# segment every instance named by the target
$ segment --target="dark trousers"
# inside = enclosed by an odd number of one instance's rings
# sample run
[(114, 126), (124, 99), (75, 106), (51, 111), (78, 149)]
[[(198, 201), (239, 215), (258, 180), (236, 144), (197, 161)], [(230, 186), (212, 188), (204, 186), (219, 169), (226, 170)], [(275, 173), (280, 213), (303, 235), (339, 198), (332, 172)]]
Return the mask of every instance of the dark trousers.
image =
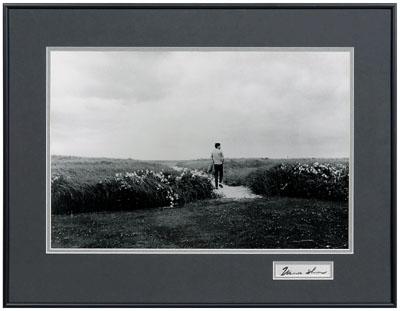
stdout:
[(218, 180), (219, 178), (219, 182), (222, 183), (223, 175), (223, 164), (214, 164), (214, 169), (215, 185), (218, 189)]

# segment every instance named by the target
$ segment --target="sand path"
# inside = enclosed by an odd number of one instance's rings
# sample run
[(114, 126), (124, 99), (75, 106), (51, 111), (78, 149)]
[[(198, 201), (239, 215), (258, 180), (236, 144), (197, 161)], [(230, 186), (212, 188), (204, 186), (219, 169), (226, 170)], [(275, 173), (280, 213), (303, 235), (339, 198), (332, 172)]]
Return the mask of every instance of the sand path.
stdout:
[(223, 188), (215, 189), (214, 192), (221, 196), (221, 197), (235, 200), (246, 199), (251, 199), (260, 198), (261, 196), (254, 194), (248, 187), (242, 186), (230, 186), (223, 184)]
[[(242, 186), (230, 186), (223, 183), (222, 182), (223, 188), (215, 189), (214, 190), (215, 193), (224, 198), (236, 200), (245, 199), (251, 199), (260, 198), (261, 196), (254, 194), (248, 187)], [(215, 184), (213, 176), (205, 174), (204, 175), (209, 178), (213, 185)], [(184, 169), (183, 167), (173, 166), (172, 168), (178, 171), (183, 171)]]

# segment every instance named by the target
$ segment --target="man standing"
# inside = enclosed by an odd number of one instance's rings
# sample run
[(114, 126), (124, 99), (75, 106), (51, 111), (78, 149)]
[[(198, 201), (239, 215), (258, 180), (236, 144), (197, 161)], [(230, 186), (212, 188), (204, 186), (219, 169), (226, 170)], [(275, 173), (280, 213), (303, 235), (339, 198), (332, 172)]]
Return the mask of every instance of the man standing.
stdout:
[[(211, 154), (211, 158), (213, 162), (214, 167), (215, 185), (218, 190), (218, 186), (222, 188), (223, 188), (222, 184), (223, 174), (223, 168), (224, 158), (223, 154), (221, 150), (221, 144), (219, 143), (215, 143), (215, 148), (212, 152)], [(219, 184), (218, 182), (219, 179)]]

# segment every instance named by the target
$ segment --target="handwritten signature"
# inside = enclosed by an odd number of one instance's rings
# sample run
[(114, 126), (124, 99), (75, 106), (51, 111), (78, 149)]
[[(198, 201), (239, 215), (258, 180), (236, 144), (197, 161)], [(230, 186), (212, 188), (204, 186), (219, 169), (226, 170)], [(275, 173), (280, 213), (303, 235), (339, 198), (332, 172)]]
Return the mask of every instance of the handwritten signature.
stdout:
[(282, 268), (281, 276), (290, 275), (323, 275), (328, 273), (328, 271), (324, 270), (318, 270), (316, 266), (315, 266), (311, 268), (307, 268), (307, 270), (305, 271), (294, 271), (290, 270), (288, 266), (286, 266)]

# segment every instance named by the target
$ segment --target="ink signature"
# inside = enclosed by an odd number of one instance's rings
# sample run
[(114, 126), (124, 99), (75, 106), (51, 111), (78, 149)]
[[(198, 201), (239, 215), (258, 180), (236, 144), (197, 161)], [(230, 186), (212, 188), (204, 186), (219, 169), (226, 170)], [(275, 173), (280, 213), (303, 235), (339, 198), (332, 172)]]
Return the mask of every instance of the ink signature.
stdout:
[(307, 268), (307, 270), (305, 271), (294, 271), (290, 270), (288, 266), (286, 266), (282, 268), (281, 276), (290, 275), (323, 275), (328, 273), (328, 271), (326, 270), (318, 270), (316, 266), (315, 266), (311, 268)]

